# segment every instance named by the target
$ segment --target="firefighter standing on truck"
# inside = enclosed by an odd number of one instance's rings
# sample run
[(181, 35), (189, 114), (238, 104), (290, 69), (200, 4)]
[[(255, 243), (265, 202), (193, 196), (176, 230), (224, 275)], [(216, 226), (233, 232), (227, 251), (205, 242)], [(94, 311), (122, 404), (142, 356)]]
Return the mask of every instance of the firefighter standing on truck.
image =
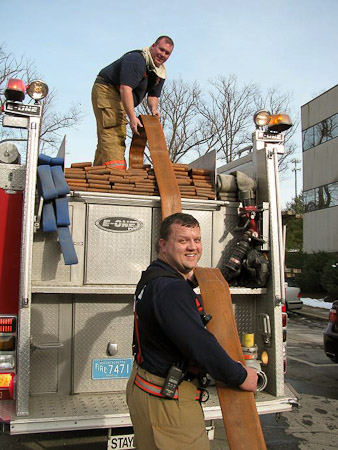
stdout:
[(205, 315), (203, 308), (192, 287), (194, 282), (193, 271), (201, 257), (202, 247), (199, 223), (192, 215), (177, 213), (168, 217), (162, 222), (158, 244), (158, 259), (151, 264), (143, 274), (136, 290), (135, 299), (134, 351), (135, 361), (127, 387), (127, 400), (135, 435), (135, 444), (139, 450), (170, 450), (174, 449), (191, 450), (205, 450), (210, 449), (201, 406), (201, 382), (206, 372), (217, 380), (244, 390), (255, 392), (257, 385), (257, 374), (255, 369), (245, 367), (240, 363), (232, 360), (209, 331), (205, 327)]
[(92, 93), (92, 102), (97, 124), (97, 133), (98, 141), (95, 156), (94, 165), (108, 165), (115, 168), (126, 169), (125, 154), (125, 147), (127, 116), (133, 133), (139, 134), (137, 129), (143, 125), (136, 116), (135, 109), (148, 94), (147, 101), (151, 114), (159, 117), (158, 105), (161, 92), (166, 76), (166, 70), (164, 64), (172, 53), (174, 46), (172, 39), (167, 36), (160, 36), (151, 47), (147, 47), (142, 50), (137, 50), (129, 52), (100, 71), (93, 86)]

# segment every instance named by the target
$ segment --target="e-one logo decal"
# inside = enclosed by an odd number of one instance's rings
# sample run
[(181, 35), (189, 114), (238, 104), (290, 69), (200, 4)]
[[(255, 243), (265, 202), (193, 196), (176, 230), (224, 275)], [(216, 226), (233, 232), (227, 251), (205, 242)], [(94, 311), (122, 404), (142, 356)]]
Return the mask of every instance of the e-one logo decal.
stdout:
[(118, 232), (131, 232), (139, 230), (143, 226), (142, 222), (136, 219), (125, 217), (107, 217), (97, 220), (95, 223), (97, 227), (105, 231)]

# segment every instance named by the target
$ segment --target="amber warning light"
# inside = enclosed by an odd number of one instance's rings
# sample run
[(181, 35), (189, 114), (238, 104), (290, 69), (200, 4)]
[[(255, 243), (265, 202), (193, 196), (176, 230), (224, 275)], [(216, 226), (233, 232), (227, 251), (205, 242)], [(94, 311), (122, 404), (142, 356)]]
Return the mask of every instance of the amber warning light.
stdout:
[(16, 331), (17, 325), (17, 321), (16, 317), (0, 317), (0, 333), (6, 333), (4, 334), (11, 333), (15, 333)]

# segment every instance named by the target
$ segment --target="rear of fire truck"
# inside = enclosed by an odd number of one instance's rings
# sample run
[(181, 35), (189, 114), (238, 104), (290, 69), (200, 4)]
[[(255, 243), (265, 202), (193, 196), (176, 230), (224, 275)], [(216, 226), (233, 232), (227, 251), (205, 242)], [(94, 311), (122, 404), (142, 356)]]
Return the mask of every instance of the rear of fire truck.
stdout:
[[(42, 81), (31, 82), (28, 90), (35, 103), (23, 103), (24, 96), (19, 79), (9, 83), (6, 101), (3, 106), (3, 126), (27, 129), (27, 151), (25, 164), (21, 165), (17, 153), (10, 147), (0, 152), (0, 277), (0, 418), (10, 434), (87, 429), (108, 429), (108, 448), (133, 448), (131, 423), (125, 399), (125, 389), (132, 365), (131, 345), (133, 328), (133, 296), (140, 274), (156, 256), (156, 245), (161, 219), (159, 195), (135, 195), (126, 193), (85, 190), (75, 183), (68, 195), (63, 195), (59, 204), (66, 205), (70, 223), (63, 230), (45, 231), (40, 212), (57, 211), (59, 206), (44, 197), (43, 178), (38, 168), (39, 152), (39, 131), (43, 109), (39, 102), (49, 90)], [(259, 391), (255, 397), (259, 414), (289, 411), (296, 402), (295, 396), (284, 382), (285, 363), (286, 316), (282, 311), (284, 300), (283, 241), (279, 201), (278, 156), (284, 150), (284, 132), (291, 124), (287, 116), (273, 116), (262, 110), (255, 118), (256, 129), (253, 134), (253, 146), (247, 155), (217, 170), (216, 155), (212, 152), (191, 164), (189, 171), (201, 169), (209, 171), (215, 191), (215, 197), (192, 198), (182, 192), (182, 210), (193, 215), (200, 221), (204, 252), (199, 265), (219, 268), (229, 283), (237, 325), (247, 363), (256, 369), (259, 375)], [(222, 418), (215, 387), (212, 382), (208, 389), (209, 399), (203, 406), (206, 422), (212, 439), (213, 422)], [(41, 175), (37, 194), (37, 171)]]

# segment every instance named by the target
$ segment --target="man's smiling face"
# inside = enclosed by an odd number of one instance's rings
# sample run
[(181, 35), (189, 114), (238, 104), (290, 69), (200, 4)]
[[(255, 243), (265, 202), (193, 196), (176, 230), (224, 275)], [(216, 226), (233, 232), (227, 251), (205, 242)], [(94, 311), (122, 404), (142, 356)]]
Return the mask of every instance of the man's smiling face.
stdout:
[(154, 63), (156, 67), (158, 67), (165, 63), (171, 54), (173, 50), (173, 46), (167, 42), (166, 41), (165, 39), (161, 39), (158, 43), (154, 43), (150, 48), (150, 52)]
[(160, 247), (159, 257), (186, 278), (189, 273), (196, 267), (202, 253), (202, 248), (200, 228), (196, 227), (191, 228), (177, 224), (172, 224), (170, 228), (170, 233), (168, 240), (160, 239), (159, 242), (159, 249)]

